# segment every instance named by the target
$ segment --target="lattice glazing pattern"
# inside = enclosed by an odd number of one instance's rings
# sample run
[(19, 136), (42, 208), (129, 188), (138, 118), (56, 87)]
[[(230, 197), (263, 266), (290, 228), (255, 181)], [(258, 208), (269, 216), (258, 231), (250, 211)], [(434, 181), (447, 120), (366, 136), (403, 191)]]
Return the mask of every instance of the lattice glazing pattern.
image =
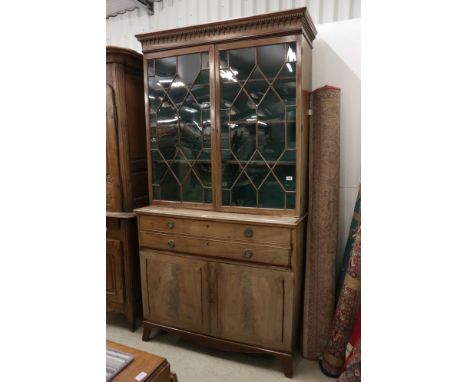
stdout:
[(211, 156), (211, 130), (210, 107), (209, 66), (209, 53), (200, 53), (148, 60), (148, 86), (150, 113), (151, 151), (153, 166), (152, 180), (153, 184), (153, 199), (206, 203), (212, 203)]
[(296, 140), (296, 43), (288, 43), (256, 47), (221, 51), (219, 72), (220, 84), (220, 94), (222, 197), (222, 205), (267, 208), (295, 208)]

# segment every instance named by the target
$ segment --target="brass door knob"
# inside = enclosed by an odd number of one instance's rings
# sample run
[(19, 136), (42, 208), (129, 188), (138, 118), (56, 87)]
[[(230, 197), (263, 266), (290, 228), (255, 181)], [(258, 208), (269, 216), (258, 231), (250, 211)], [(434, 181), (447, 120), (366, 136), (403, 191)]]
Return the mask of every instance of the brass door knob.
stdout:
[(249, 249), (245, 249), (243, 253), (243, 257), (246, 258), (251, 258), (253, 255), (253, 251)]
[(175, 246), (175, 241), (173, 240), (168, 240), (168, 247), (170, 248), (174, 248)]
[(253, 237), (253, 229), (251, 228), (246, 228), (244, 231), (244, 236), (249, 238)]
[(168, 221), (166, 224), (167, 228), (171, 229), (175, 227), (175, 223), (172, 221)]

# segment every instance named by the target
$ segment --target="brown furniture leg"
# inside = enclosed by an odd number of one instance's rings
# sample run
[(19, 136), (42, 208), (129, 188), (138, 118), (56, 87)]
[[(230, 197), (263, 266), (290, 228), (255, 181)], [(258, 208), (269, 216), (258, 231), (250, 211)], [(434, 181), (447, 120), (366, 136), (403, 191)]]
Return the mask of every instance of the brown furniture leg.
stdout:
[(144, 341), (146, 342), (150, 340), (151, 330), (152, 332), (152, 327), (147, 325), (148, 324), (143, 323), (143, 330), (142, 341)]
[(288, 378), (292, 378), (293, 374), (293, 359), (292, 355), (290, 356), (277, 355), (276, 357), (281, 361), (283, 367), (283, 371), (284, 375)]

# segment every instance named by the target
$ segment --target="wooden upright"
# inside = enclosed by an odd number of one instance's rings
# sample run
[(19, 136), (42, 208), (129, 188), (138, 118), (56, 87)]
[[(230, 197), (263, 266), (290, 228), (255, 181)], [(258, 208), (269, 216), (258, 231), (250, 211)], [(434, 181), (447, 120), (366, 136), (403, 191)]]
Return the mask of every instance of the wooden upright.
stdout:
[(311, 49), (316, 30), (305, 7), (286, 11), (184, 28), (137, 35), (143, 49), (144, 64), (149, 206), (137, 209), (144, 324), (143, 340), (149, 340), (152, 328), (165, 330), (203, 344), (230, 351), (269, 353), (281, 359), (285, 376), (292, 377), (292, 355), (296, 342), (301, 306), (307, 195), (309, 114), (309, 97), (311, 89)]
[(131, 50), (114, 47), (107, 47), (106, 52), (106, 238), (106, 290), (107, 310), (124, 313), (128, 320), (132, 330), (136, 330), (136, 317), (141, 308), (141, 295), (139, 269), (136, 215), (132, 209), (148, 204), (146, 149), (142, 55)]

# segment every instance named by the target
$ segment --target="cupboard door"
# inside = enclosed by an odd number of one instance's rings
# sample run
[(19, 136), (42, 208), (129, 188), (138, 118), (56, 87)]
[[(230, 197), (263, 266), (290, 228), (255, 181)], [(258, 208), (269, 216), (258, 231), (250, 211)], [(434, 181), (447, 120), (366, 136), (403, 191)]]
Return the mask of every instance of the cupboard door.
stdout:
[(164, 57), (147, 60), (147, 77), (151, 150), (153, 199), (157, 200), (212, 204), (211, 137), (210, 76), (209, 51), (190, 53), (169, 57)]
[(207, 297), (208, 289), (208, 267), (206, 262), (164, 254), (154, 251), (141, 251), (140, 255), (144, 318), (152, 321), (174, 327), (199, 332), (207, 333), (209, 324), (208, 317), (208, 301)]
[(296, 64), (296, 42), (225, 50), (219, 50), (219, 63), (218, 72), (220, 95), (218, 103), (219, 119), (221, 130), (221, 172), (222, 206), (232, 206), (262, 208), (295, 209), (296, 188), (296, 91), (297, 87)]
[(115, 105), (114, 92), (113, 88), (108, 83), (106, 86), (106, 210), (112, 212), (117, 212), (122, 211), (122, 200), (120, 174), (119, 164), (118, 141), (118, 137)]
[(118, 303), (123, 303), (124, 301), (123, 265), (123, 257), (120, 240), (108, 239), (106, 241), (106, 292), (107, 300)]
[(274, 270), (235, 265), (217, 263), (212, 265), (216, 268), (214, 272), (215, 306), (215, 318), (212, 324), (214, 335), (234, 341), (281, 350), (287, 350), (290, 343), (291, 334), (287, 323), (290, 319), (292, 307), (292, 273)]

